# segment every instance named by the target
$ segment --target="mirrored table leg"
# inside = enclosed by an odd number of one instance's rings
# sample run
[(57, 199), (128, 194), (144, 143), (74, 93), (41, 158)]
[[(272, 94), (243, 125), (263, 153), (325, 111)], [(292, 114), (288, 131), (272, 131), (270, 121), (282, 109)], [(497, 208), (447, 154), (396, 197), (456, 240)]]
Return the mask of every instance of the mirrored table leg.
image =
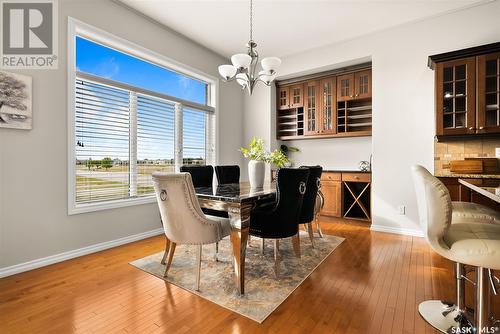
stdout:
[(245, 280), (245, 260), (247, 243), (249, 234), (250, 212), (252, 206), (250, 203), (246, 204), (243, 203), (238, 206), (229, 208), (229, 217), (231, 225), (231, 232), (230, 237), (233, 253), (233, 261), (235, 272), (236, 285), (239, 293), (242, 296), (245, 292), (244, 286)]

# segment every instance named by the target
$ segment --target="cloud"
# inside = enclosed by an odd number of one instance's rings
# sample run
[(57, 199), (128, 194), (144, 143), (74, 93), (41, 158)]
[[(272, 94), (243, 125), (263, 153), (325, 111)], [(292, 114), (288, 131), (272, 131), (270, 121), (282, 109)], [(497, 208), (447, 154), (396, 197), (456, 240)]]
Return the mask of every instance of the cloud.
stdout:
[(98, 76), (105, 77), (103, 78), (111, 79), (115, 76), (120, 72), (120, 67), (119, 65), (116, 61), (115, 57), (110, 57), (106, 59), (105, 59), (99, 63), (97, 63), (94, 67), (94, 69), (90, 71), (92, 73)]
[(181, 75), (179, 75), (178, 80), (180, 86), (185, 89), (189, 88), (191, 79), (185, 76)]

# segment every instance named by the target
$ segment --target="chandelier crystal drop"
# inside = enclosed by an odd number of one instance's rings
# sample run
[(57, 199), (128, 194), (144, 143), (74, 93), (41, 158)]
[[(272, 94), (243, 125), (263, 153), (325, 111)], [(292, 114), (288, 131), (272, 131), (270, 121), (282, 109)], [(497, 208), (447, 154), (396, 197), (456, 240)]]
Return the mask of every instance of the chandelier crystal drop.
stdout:
[(250, 95), (251, 95), (257, 82), (261, 82), (270, 87), (271, 82), (276, 78), (277, 70), (281, 64), (281, 60), (276, 57), (267, 57), (262, 59), (260, 63), (261, 70), (257, 71), (257, 67), (259, 63), (259, 56), (256, 49), (257, 45), (253, 40), (253, 0), (250, 0), (250, 39), (246, 46), (247, 46), (248, 50), (246, 54), (242, 53), (236, 54), (231, 57), (231, 64), (221, 65), (218, 68), (219, 72), (225, 82), (236, 80), (236, 81), (243, 89), (247, 89)]

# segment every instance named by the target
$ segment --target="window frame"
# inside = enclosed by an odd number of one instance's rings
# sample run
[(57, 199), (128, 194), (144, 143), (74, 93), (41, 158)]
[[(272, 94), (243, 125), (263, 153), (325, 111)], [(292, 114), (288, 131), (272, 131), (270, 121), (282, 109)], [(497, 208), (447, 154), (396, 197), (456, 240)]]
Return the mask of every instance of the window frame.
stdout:
[[(214, 155), (215, 163), (219, 162), (219, 130), (218, 103), (219, 79), (187, 65), (181, 63), (124, 39), (68, 16), (68, 95), (68, 124), (68, 149), (68, 215), (139, 205), (153, 203), (157, 200), (154, 195), (150, 196), (136, 197), (98, 202), (76, 204), (76, 165), (75, 135), (76, 129), (75, 123), (76, 107), (75, 91), (78, 74), (76, 66), (76, 40), (77, 36), (85, 38), (102, 45), (130, 55), (151, 63), (207, 83), (207, 106), (212, 108), (215, 118)], [(158, 93), (163, 97), (167, 95)], [(183, 100), (176, 98), (171, 98), (175, 100)], [(185, 103), (188, 108), (190, 103)], [(129, 138), (133, 140), (138, 138)]]

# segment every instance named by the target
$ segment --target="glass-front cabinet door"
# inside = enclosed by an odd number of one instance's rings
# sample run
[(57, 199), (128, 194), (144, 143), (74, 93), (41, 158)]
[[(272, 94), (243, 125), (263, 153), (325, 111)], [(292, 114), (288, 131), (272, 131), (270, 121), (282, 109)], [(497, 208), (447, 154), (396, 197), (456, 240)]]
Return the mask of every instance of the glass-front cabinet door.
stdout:
[(336, 133), (336, 82), (335, 77), (330, 77), (332, 78), (327, 78), (320, 81), (320, 95), (321, 101), (320, 114), (320, 133), (325, 134), (332, 133)]
[(475, 56), (463, 59), (436, 64), (436, 93), (437, 135), (452, 135), (471, 134), (476, 133), (475, 104)]
[(337, 77), (337, 101), (345, 101), (350, 100), (354, 98), (354, 86), (355, 78), (354, 74), (349, 74), (345, 75), (342, 75)]
[(295, 85), (291, 86), (289, 90), (290, 98), (290, 107), (293, 108), (298, 108), (303, 107), (303, 86), (304, 85), (300, 84), (299, 85)]
[(500, 133), (500, 113), (499, 104), (500, 96), (499, 91), (500, 81), (500, 53), (494, 53), (477, 57), (477, 88), (478, 86), (477, 95), (477, 102), (478, 133)]
[(278, 109), (282, 110), (286, 109), (290, 109), (289, 94), (289, 87), (279, 87), (278, 92)]
[(308, 81), (304, 86), (304, 120), (305, 118), (304, 133), (306, 135), (313, 135), (319, 133), (319, 113), (318, 111), (320, 106), (319, 99), (320, 86), (318, 81)]
[(371, 91), (371, 70), (357, 72), (355, 72), (355, 99), (369, 98), (372, 96)]

